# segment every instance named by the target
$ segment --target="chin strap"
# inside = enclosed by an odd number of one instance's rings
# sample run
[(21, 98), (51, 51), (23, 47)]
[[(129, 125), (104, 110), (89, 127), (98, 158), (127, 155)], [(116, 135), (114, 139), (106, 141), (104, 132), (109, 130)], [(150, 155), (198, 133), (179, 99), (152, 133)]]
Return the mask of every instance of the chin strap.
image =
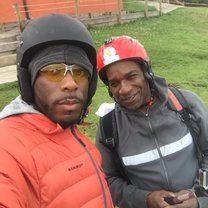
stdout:
[(85, 120), (86, 116), (87, 118), (90, 111), (90, 107), (89, 106), (86, 108), (87, 107), (83, 108), (83, 109), (80, 115), (80, 117), (77, 123), (77, 124), (81, 124), (84, 123), (84, 118)]
[(156, 98), (155, 96), (151, 96), (149, 102), (148, 103), (149, 107), (152, 107), (153, 103), (155, 102)]
[(139, 108), (148, 107), (150, 108), (153, 104), (155, 102), (156, 98), (155, 96), (151, 96), (148, 102), (145, 103), (140, 106), (141, 107)]

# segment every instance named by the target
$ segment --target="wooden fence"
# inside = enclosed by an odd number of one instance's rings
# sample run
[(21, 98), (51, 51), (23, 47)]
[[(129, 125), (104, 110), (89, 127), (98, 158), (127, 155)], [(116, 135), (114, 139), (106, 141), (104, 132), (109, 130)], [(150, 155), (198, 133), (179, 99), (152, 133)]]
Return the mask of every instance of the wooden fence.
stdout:
[[(87, 26), (95, 26), (112, 25), (120, 23), (120, 24), (132, 21), (142, 17), (151, 16), (156, 16), (160, 13), (157, 11), (148, 12), (148, 16), (144, 11), (137, 12), (133, 12), (127, 11), (123, 9), (123, 1), (119, 0), (115, 0), (113, 4), (111, 0), (109, 5), (115, 5), (114, 9), (104, 10), (106, 12), (89, 12), (86, 10), (81, 10), (82, 7), (80, 5), (76, 4), (73, 9), (74, 13), (70, 15), (77, 18)], [(0, 67), (8, 65), (12, 65), (15, 64), (15, 52), (18, 42), (19, 44), (18, 37), (21, 31), (24, 26), (26, 20), (27, 20), (25, 11), (18, 4), (14, 4), (14, 12), (15, 10), (17, 20), (15, 26), (15, 23), (5, 23), (7, 24), (0, 23), (0, 28), (5, 28), (1, 30), (6, 30), (7, 26), (9, 31), (16, 31), (13, 35), (13, 40), (9, 41), (5, 36), (11, 36), (11, 33), (4, 32), (5, 35), (0, 34)], [(29, 19), (36, 14), (37, 16), (41, 13), (32, 13), (37, 11), (32, 11), (31, 8), (34, 8), (29, 4), (27, 10)], [(52, 10), (41, 10), (42, 13), (44, 11), (50, 13)], [(139, 2), (135, 0), (130, 2), (132, 3)], [(110, 8), (107, 3), (105, 5)], [(78, 1), (74, 0), (72, 1)]]

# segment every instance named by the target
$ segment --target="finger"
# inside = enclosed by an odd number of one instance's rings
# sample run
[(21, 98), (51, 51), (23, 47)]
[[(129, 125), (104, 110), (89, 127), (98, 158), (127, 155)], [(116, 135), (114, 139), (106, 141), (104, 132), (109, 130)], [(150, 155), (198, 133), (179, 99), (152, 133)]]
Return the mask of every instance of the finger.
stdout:
[(169, 204), (167, 202), (163, 201), (161, 201), (160, 206), (162, 208), (168, 208), (169, 206)]
[(179, 204), (177, 204), (173, 206), (170, 207), (173, 208), (197, 208), (198, 207), (198, 203), (196, 198), (192, 198), (194, 199), (190, 199), (186, 200)]
[(189, 199), (196, 198), (196, 197), (195, 193), (191, 192), (187, 192), (189, 193), (183, 194), (178, 196), (174, 199), (175, 203), (178, 203)]

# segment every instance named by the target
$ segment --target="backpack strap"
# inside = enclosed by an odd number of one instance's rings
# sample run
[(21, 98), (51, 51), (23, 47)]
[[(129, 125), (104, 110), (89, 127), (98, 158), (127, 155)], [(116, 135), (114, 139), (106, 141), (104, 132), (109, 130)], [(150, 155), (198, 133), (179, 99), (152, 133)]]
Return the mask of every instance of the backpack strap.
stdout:
[[(118, 139), (114, 135), (115, 131), (117, 132), (116, 124), (115, 123), (114, 118), (114, 114), (115, 110), (112, 110), (112, 111), (105, 115), (106, 116), (100, 117), (100, 126), (102, 138), (103, 139), (99, 141), (111, 149), (116, 147), (117, 144), (116, 144)], [(115, 126), (115, 130), (114, 128)]]
[(99, 141), (109, 149), (113, 155), (113, 158), (116, 166), (119, 171), (120, 176), (126, 179), (129, 184), (130, 184), (130, 181), (126, 173), (122, 164), (122, 160), (118, 154), (117, 149), (117, 148), (119, 144), (117, 127), (115, 119), (115, 109), (113, 110), (104, 116), (102, 117), (100, 117), (100, 123), (101, 137)]
[(176, 111), (179, 113), (181, 119), (186, 125), (189, 130), (191, 135), (192, 135), (193, 141), (195, 145), (197, 156), (199, 163), (201, 166), (203, 156), (198, 144), (197, 139), (198, 141), (198, 134), (194, 131), (193, 122), (194, 122), (191, 117), (191, 111), (187, 101), (183, 95), (180, 90), (175, 87), (171, 86), (168, 90), (168, 95), (169, 99), (168, 101), (168, 105), (171, 110)]

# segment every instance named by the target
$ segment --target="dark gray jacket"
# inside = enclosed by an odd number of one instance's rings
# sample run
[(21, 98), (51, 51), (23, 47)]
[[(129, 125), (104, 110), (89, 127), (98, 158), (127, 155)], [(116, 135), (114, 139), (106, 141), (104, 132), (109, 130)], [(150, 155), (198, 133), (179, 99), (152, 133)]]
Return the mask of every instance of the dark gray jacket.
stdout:
[[(120, 175), (119, 171), (114, 162), (112, 153), (109, 149), (99, 142), (101, 136), (99, 127), (97, 133), (96, 144), (102, 154), (103, 160), (103, 169), (106, 175), (114, 203), (121, 208), (146, 208), (146, 195), (152, 191), (161, 189), (176, 192), (185, 189), (192, 189), (199, 167), (195, 151), (195, 147), (190, 133), (186, 126), (181, 120), (178, 114), (167, 107), (168, 98), (167, 93), (168, 89), (164, 78), (155, 77), (155, 85), (157, 98), (155, 102), (146, 114), (139, 112), (133, 112), (125, 109), (116, 104), (115, 107), (115, 114), (118, 131), (119, 144), (117, 150), (127, 175), (130, 183)], [(208, 150), (208, 109), (199, 97), (195, 94), (186, 90), (181, 90), (188, 102), (193, 113), (193, 118), (200, 126), (200, 134), (198, 140), (199, 146), (203, 151)], [(208, 197), (198, 198), (200, 208), (207, 208), (208, 201)]]

